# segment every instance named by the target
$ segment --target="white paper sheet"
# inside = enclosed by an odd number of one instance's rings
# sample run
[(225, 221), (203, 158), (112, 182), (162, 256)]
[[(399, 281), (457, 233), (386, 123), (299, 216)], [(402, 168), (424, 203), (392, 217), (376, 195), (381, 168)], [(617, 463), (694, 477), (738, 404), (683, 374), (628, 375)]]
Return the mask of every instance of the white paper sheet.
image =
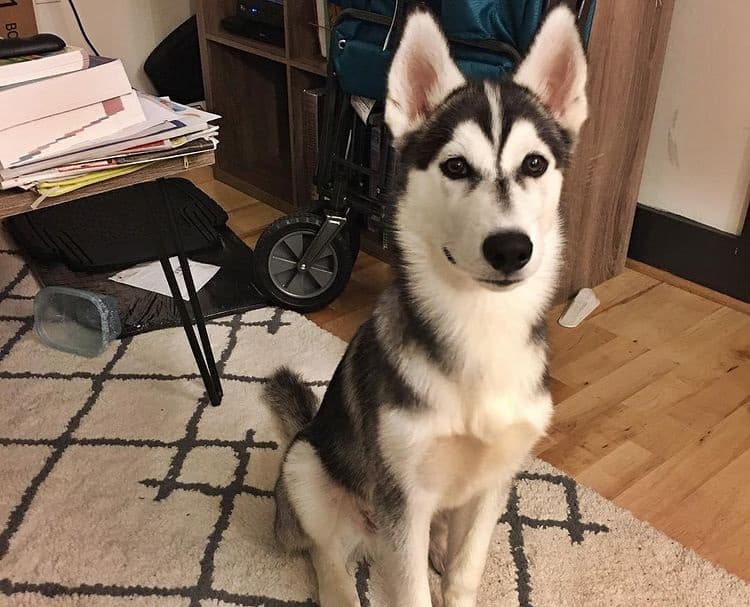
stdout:
[[(156, 261), (135, 266), (110, 277), (109, 280), (172, 297), (167, 280), (160, 263)], [(219, 270), (219, 266), (189, 260), (189, 265), (196, 291), (199, 292)], [(183, 299), (188, 302), (189, 297), (180, 265), (177, 257), (171, 257), (170, 261)]]

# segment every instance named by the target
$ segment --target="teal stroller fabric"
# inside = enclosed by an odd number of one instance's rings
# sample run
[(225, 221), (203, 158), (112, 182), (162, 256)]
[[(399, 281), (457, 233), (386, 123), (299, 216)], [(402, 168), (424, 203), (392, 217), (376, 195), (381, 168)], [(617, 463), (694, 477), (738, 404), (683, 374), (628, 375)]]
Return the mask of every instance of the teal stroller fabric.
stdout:
[(546, 2), (545, 0), (516, 1), (512, 0), (500, 1), (477, 0), (455, 1), (445, 0), (440, 3), (440, 18), (447, 36), (452, 39), (463, 40), (497, 40), (511, 45), (522, 55), (526, 54), (540, 24)]
[[(541, 23), (548, 0), (427, 0), (427, 4), (439, 19), (451, 43), (452, 53), (459, 67), (466, 76), (474, 79), (499, 78), (510, 73), (515, 69), (518, 59), (526, 54)], [(392, 43), (386, 45), (391, 27), (385, 18), (392, 19), (398, 0), (334, 0), (334, 4), (353, 11), (344, 11), (333, 30), (330, 55), (336, 77), (345, 93), (384, 100), (387, 72), (395, 50)], [(504, 50), (490, 50), (475, 46), (487, 41), (500, 42), (512, 48)], [(364, 11), (380, 16), (381, 23), (373, 22), (357, 11)], [(588, 38), (591, 22), (583, 24), (584, 39)]]
[[(520, 51), (527, 51), (539, 24), (548, 0), (428, 0), (426, 3), (439, 18), (448, 37), (458, 40), (497, 40), (509, 44)], [(334, 0), (334, 3), (344, 8), (352, 8), (391, 17), (396, 9), (397, 0)]]

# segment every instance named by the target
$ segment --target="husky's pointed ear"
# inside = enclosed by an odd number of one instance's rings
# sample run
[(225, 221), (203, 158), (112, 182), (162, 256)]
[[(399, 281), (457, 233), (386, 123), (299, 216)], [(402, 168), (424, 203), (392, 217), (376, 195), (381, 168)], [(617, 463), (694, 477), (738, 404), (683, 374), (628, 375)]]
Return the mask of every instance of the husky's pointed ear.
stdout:
[(408, 17), (399, 46), (393, 60), (388, 77), (388, 92), (385, 109), (385, 120), (395, 139), (399, 139), (409, 132), (419, 127), (430, 114), (452, 91), (465, 83), (463, 76), (451, 58), (448, 45), (440, 28), (430, 13), (424, 10), (416, 10)]
[(518, 69), (514, 77), (515, 82), (526, 87), (536, 94), (549, 109), (562, 126), (573, 135), (577, 135), (588, 114), (586, 91), (587, 65), (580, 35), (576, 27), (575, 17), (567, 6), (561, 5), (551, 11), (540, 28), (527, 56)]

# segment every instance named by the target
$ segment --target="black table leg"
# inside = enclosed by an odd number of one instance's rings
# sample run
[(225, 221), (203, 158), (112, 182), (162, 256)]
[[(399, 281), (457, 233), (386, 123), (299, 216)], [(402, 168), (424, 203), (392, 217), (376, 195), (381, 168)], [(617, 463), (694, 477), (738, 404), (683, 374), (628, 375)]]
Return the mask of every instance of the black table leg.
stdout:
[(160, 261), (181, 320), (182, 324), (212, 405), (217, 406), (221, 403), (223, 392), (219, 375), (205, 323), (187, 258), (185, 254), (181, 236), (176, 224), (173, 211), (169, 202), (168, 193), (163, 180), (158, 180), (157, 183), (160, 190), (162, 202), (165, 208), (167, 219), (167, 226), (173, 247), (163, 246), (164, 251), (175, 250), (180, 264), (180, 268), (186, 285), (195, 323), (201, 343), (194, 333), (191, 319), (185, 302), (180, 292), (176, 277), (170, 262), (170, 255), (165, 252)]

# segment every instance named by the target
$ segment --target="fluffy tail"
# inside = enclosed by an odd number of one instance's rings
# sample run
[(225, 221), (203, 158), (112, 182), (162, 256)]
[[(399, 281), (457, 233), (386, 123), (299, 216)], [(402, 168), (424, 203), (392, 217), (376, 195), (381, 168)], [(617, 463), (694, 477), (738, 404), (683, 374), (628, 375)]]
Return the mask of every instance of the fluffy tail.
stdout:
[(283, 431), (288, 439), (292, 437), (313, 419), (318, 407), (319, 399), (309, 386), (305, 385), (300, 375), (285, 367), (280, 367), (269, 379), (264, 388), (264, 398), (278, 417)]

